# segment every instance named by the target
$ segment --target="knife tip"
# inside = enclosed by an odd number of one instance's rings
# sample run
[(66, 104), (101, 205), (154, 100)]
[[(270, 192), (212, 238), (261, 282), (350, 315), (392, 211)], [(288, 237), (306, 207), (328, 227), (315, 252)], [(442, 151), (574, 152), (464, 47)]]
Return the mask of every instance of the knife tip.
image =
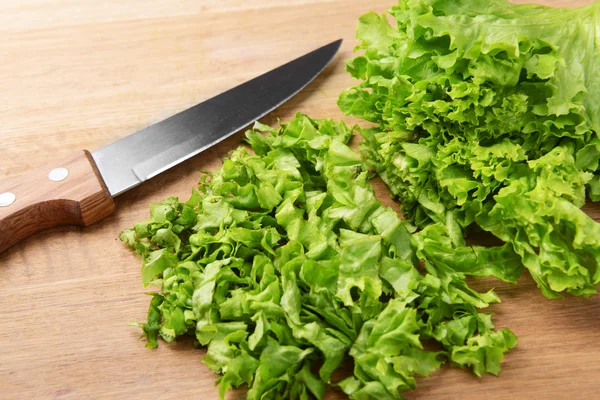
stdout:
[(336, 54), (342, 45), (343, 39), (340, 38), (331, 42), (328, 44), (324, 45), (321, 49), (326, 49), (324, 48), (331, 49), (334, 55), (335, 54)]

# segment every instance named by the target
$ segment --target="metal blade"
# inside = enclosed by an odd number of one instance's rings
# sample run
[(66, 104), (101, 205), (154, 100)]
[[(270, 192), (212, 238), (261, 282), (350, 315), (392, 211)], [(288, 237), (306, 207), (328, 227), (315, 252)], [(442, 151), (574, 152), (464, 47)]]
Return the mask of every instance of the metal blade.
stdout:
[(296, 94), (315, 78), (331, 61), (341, 45), (342, 39), (329, 44), (214, 97), (92, 153), (93, 158), (110, 192), (113, 197), (147, 180), (214, 145), (273, 110)]

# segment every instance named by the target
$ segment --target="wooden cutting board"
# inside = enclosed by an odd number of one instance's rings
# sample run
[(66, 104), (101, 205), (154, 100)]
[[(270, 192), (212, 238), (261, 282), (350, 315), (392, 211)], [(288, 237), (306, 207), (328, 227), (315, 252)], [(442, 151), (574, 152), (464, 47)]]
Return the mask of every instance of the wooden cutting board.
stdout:
[[(278, 117), (287, 120), (299, 109), (314, 117), (343, 118), (335, 104), (338, 93), (353, 82), (344, 71), (344, 60), (351, 57), (357, 18), (369, 10), (384, 12), (394, 0), (251, 0), (104, 0), (7, 0), (0, 2), (0, 80), (3, 94), (0, 106), (0, 180), (83, 149), (94, 150), (337, 38), (346, 39), (337, 60), (305, 90), (262, 121), (273, 124)], [(148, 205), (174, 194), (186, 199), (199, 177), (198, 169), (215, 169), (221, 159), (240, 142), (239, 134), (116, 199), (118, 211), (102, 222), (89, 228), (63, 227), (36, 235), (0, 255), (0, 399), (49, 398), (161, 398), (218, 398), (213, 375), (200, 361), (205, 351), (193, 348), (190, 342), (163, 344), (156, 350), (146, 350), (137, 328), (128, 327), (128, 322), (144, 320), (149, 299), (140, 283), (140, 262), (118, 240), (119, 232), (148, 217)], [(493, 281), (475, 283), (481, 289), (495, 286), (504, 303), (493, 307), (497, 327), (509, 326), (519, 337), (519, 346), (507, 356), (500, 376), (478, 378), (457, 367), (445, 366), (428, 379), (419, 379), (417, 391), (406, 394), (409, 399), (596, 399), (600, 369), (600, 297), (551, 301), (543, 298), (528, 276), (512, 287)], [(585, 1), (545, 0), (548, 5), (579, 5)], [(376, 187), (381, 199), (392, 205), (381, 183)], [(341, 393), (331, 393), (330, 399), (345, 398)], [(243, 392), (235, 392), (228, 398), (243, 398)]]

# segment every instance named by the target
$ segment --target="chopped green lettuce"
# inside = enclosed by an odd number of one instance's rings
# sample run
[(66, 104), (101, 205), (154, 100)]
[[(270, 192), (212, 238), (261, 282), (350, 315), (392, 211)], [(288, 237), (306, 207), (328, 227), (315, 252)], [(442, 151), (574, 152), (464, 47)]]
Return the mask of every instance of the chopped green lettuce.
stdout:
[[(255, 155), (241, 147), (233, 151), (219, 170), (203, 178), (186, 203), (171, 197), (151, 207), (151, 219), (123, 232), (120, 238), (142, 257), (142, 282), (161, 286), (160, 294), (153, 294), (146, 323), (139, 324), (151, 347), (156, 347), (158, 336), (168, 342), (182, 336), (193, 336), (197, 344), (208, 348), (203, 362), (220, 377), (218, 381), (221, 399), (230, 388), (248, 386), (247, 399), (321, 399), (329, 385), (337, 385), (353, 399), (380, 398), (400, 399), (405, 390), (415, 388), (415, 375), (427, 376), (447, 361), (473, 370), (475, 374), (498, 374), (504, 353), (516, 345), (516, 338), (509, 330), (494, 331), (490, 315), (479, 311), (500, 300), (493, 292), (478, 293), (464, 282), (465, 275), (494, 276), (513, 282), (521, 265), (515, 255), (504, 248), (467, 248), (451, 223), (444, 229), (428, 229), (413, 235), (414, 228), (377, 200), (368, 181), (371, 175), (359, 155), (346, 146), (354, 130), (341, 122), (315, 120), (300, 114), (277, 130), (257, 123), (246, 135)], [(426, 350), (424, 341), (439, 343), (437, 351)], [(333, 378), (347, 372), (343, 380)]]

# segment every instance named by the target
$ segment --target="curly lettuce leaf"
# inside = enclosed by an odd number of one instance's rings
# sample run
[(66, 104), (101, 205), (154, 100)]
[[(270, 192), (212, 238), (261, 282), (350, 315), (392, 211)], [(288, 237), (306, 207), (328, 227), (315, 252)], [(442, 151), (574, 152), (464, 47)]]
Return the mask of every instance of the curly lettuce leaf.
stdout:
[[(368, 163), (383, 179), (400, 203), (404, 216), (419, 228), (435, 225), (444, 226), (450, 218), (462, 236), (474, 224), (505, 241), (507, 245), (481, 257), (503, 257), (514, 266), (508, 275), (496, 267), (502, 264), (467, 261), (473, 275), (490, 274), (511, 282), (518, 278), (519, 264), (525, 265), (545, 296), (555, 298), (564, 292), (586, 296), (596, 293), (599, 245), (593, 238), (582, 243), (579, 231), (596, 232), (598, 224), (579, 210), (588, 194), (592, 201), (599, 199), (600, 121), (600, 57), (597, 31), (600, 24), (600, 3), (566, 10), (535, 5), (515, 5), (502, 0), (401, 0), (389, 12), (396, 24), (390, 25), (386, 17), (370, 13), (360, 18), (357, 36), (361, 53), (347, 63), (347, 71), (360, 82), (340, 95), (338, 103), (343, 112), (376, 123), (376, 127), (360, 130), (365, 139), (360, 148)], [(443, 254), (429, 246), (428, 255)], [(471, 257), (466, 248), (459, 257)]]

